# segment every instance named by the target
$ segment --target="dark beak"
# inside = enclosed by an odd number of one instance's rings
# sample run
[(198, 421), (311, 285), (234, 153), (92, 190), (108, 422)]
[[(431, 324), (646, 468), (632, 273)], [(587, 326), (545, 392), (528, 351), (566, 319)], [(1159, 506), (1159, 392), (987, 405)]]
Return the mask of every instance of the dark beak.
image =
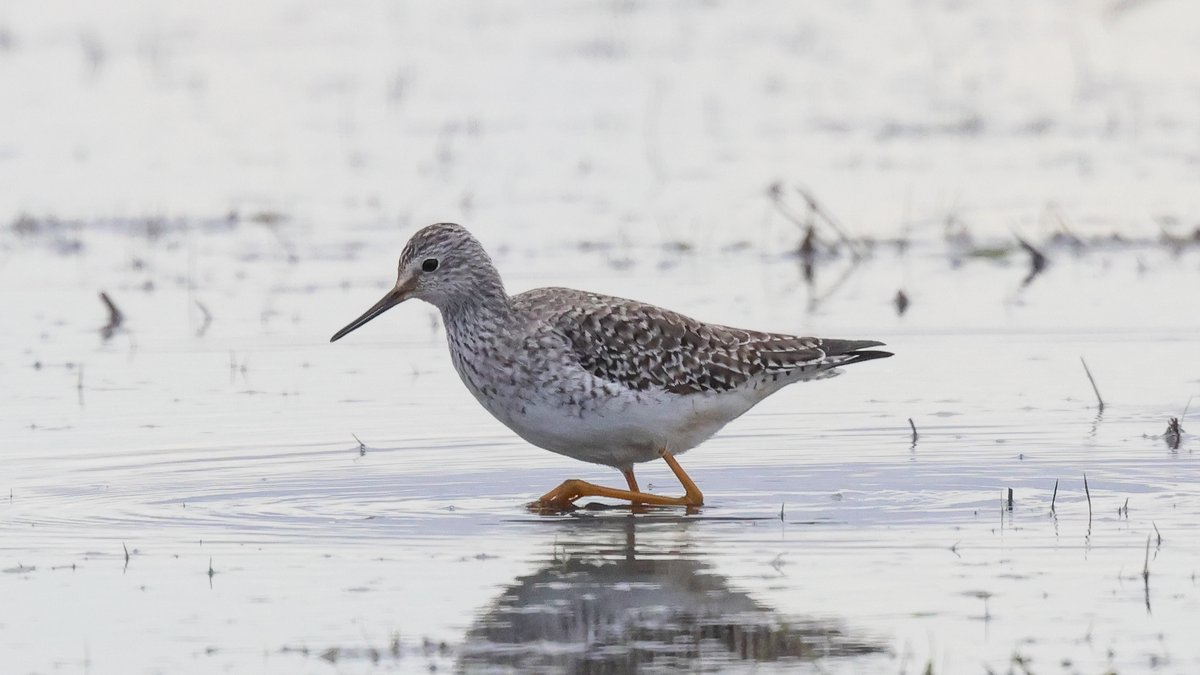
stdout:
[(396, 305), (408, 299), (410, 290), (406, 284), (394, 288), (362, 315), (333, 335), (329, 342), (336, 341), (367, 323)]

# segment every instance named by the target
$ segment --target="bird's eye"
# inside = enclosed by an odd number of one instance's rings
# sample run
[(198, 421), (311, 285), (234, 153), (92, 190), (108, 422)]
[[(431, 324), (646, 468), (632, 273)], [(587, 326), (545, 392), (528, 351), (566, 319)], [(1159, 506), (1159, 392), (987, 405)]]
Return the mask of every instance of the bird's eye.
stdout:
[(422, 270), (425, 272), (432, 272), (438, 269), (439, 265), (439, 261), (435, 258), (429, 258), (424, 260), (422, 264)]

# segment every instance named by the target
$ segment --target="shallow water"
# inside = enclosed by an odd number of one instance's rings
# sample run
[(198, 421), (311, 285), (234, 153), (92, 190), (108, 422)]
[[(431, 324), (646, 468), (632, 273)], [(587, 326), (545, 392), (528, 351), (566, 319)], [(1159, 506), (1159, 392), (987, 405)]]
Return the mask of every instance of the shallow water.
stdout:
[[(1197, 8), (1189, 3), (777, 3), (749, 13), (738, 3), (579, 2), (549, 10), (522, 3), (205, 3), (72, 5), (16, 0), (0, 11), (0, 185), (0, 671), (17, 673), (636, 672), (1200, 672), (1196, 633), (1199, 501), (1196, 481), (1200, 392), (1200, 320), (1196, 110)], [(564, 516), (533, 516), (522, 505), (571, 476), (620, 486), (619, 474), (531, 448), (487, 415), (456, 380), (435, 311), (411, 302), (332, 346), (327, 338), (385, 292), (404, 241), (420, 225), (444, 219), (467, 223), (494, 255), (511, 291), (562, 284), (646, 300), (718, 323), (834, 337), (884, 339), (897, 356), (851, 368), (843, 377), (784, 389), (681, 460), (707, 497), (700, 513), (587, 509)], [(851, 235), (876, 242), (860, 265), (822, 247), (811, 283), (795, 255), (807, 217), (793, 186), (806, 185)], [(639, 466), (641, 484), (668, 495), (677, 489), (664, 466)], [(1014, 234), (1043, 249), (1051, 264), (1027, 285), (1029, 263)], [(121, 308), (125, 322), (106, 338), (102, 290)], [(1178, 449), (1162, 438), (1170, 417), (1184, 417)], [(1079, 358), (1086, 359), (1107, 406), (1100, 410)], [(912, 299), (903, 317), (892, 303), (899, 288)], [(837, 234), (817, 220), (823, 243)]]
[[(608, 252), (563, 248), (574, 274), (556, 277), (560, 262), (511, 250), (496, 256), (514, 290), (551, 281), (642, 297), (722, 323), (886, 340), (897, 357), (848, 369), (844, 377), (787, 388), (681, 460), (707, 495), (700, 514), (585, 510), (559, 518), (528, 514), (521, 505), (569, 476), (619, 485), (618, 473), (552, 455), (521, 442), (478, 407), (454, 376), (436, 318), (426, 306), (403, 306), (333, 346), (327, 337), (379, 296), (393, 264), (388, 250), (322, 257), (323, 243), (301, 243), (294, 262), (252, 224), (222, 231), (165, 237), (186, 246), (120, 233), (88, 235), (85, 255), (65, 256), (41, 246), (42, 238), (9, 239), (8, 279), (46, 275), (46, 285), (0, 291), (16, 328), (2, 336), (6, 499), (0, 502), (0, 558), (6, 611), (0, 619), (0, 649), (13, 672), (423, 671), (430, 667), (553, 672), (791, 671), (862, 672), (1003, 670), (1017, 657), (1038, 671), (1189, 672), (1200, 665), (1189, 625), (1198, 608), (1195, 436), (1171, 451), (1159, 436), (1199, 389), (1197, 298), (1173, 291), (1196, 282), (1197, 251), (1174, 254), (1156, 247), (1050, 253), (1054, 264), (1025, 289), (1023, 259), (951, 261), (940, 246), (879, 250), (813, 310), (810, 302), (848, 261), (826, 260), (810, 290), (795, 259), (758, 250), (671, 252), (630, 248), (642, 265), (614, 270)], [(898, 269), (906, 269), (914, 304), (902, 318), (890, 303)], [(105, 341), (102, 287), (126, 314), (125, 326)], [(676, 490), (666, 468), (647, 464), (638, 475), (657, 492)], [(1108, 405), (1100, 412), (1078, 357), (1085, 356)], [(210, 279), (198, 293), (175, 271)], [(198, 299), (214, 317), (205, 328)]]

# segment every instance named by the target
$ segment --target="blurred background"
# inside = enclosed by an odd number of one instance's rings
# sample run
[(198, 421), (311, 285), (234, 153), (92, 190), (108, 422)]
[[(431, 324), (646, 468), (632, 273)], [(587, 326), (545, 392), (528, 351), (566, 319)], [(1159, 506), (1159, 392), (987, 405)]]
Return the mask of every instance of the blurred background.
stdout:
[(737, 238), (762, 221), (767, 187), (775, 182), (805, 185), (859, 234), (898, 234), (902, 226), (937, 235), (949, 214), (995, 232), (1034, 228), (1049, 202), (1081, 233), (1157, 234), (1200, 208), (1200, 69), (1200, 8), (1185, 0), (1090, 0), (990, 3), (930, 0), (823, 3), (572, 1), (547, 5), (517, 2), (135, 2), (86, 3), (7, 0), (0, 7), (0, 223), (17, 219), (206, 218), (267, 212), (285, 215), (302, 227), (337, 230), (375, 222), (403, 228), (447, 219), (504, 230), (533, 226), (545, 237), (714, 241)]

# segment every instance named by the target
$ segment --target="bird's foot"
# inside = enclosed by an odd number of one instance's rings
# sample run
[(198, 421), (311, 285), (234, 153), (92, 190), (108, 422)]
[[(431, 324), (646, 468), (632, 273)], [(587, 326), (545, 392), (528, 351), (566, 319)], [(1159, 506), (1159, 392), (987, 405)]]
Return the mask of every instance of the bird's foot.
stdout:
[(557, 487), (536, 500), (527, 504), (527, 508), (533, 512), (541, 514), (552, 514), (569, 513), (577, 510), (574, 500), (580, 497), (573, 492), (574, 484), (584, 482), (575, 479), (571, 479), (564, 482)]
[(534, 502), (529, 505), (530, 509), (540, 513), (557, 513), (573, 511), (577, 508), (573, 502), (584, 497), (603, 497), (627, 501), (635, 505), (700, 507), (703, 503), (703, 496), (689, 478), (684, 484), (686, 494), (681, 497), (671, 497), (630, 490), (624, 490), (597, 485), (578, 479), (569, 479)]

